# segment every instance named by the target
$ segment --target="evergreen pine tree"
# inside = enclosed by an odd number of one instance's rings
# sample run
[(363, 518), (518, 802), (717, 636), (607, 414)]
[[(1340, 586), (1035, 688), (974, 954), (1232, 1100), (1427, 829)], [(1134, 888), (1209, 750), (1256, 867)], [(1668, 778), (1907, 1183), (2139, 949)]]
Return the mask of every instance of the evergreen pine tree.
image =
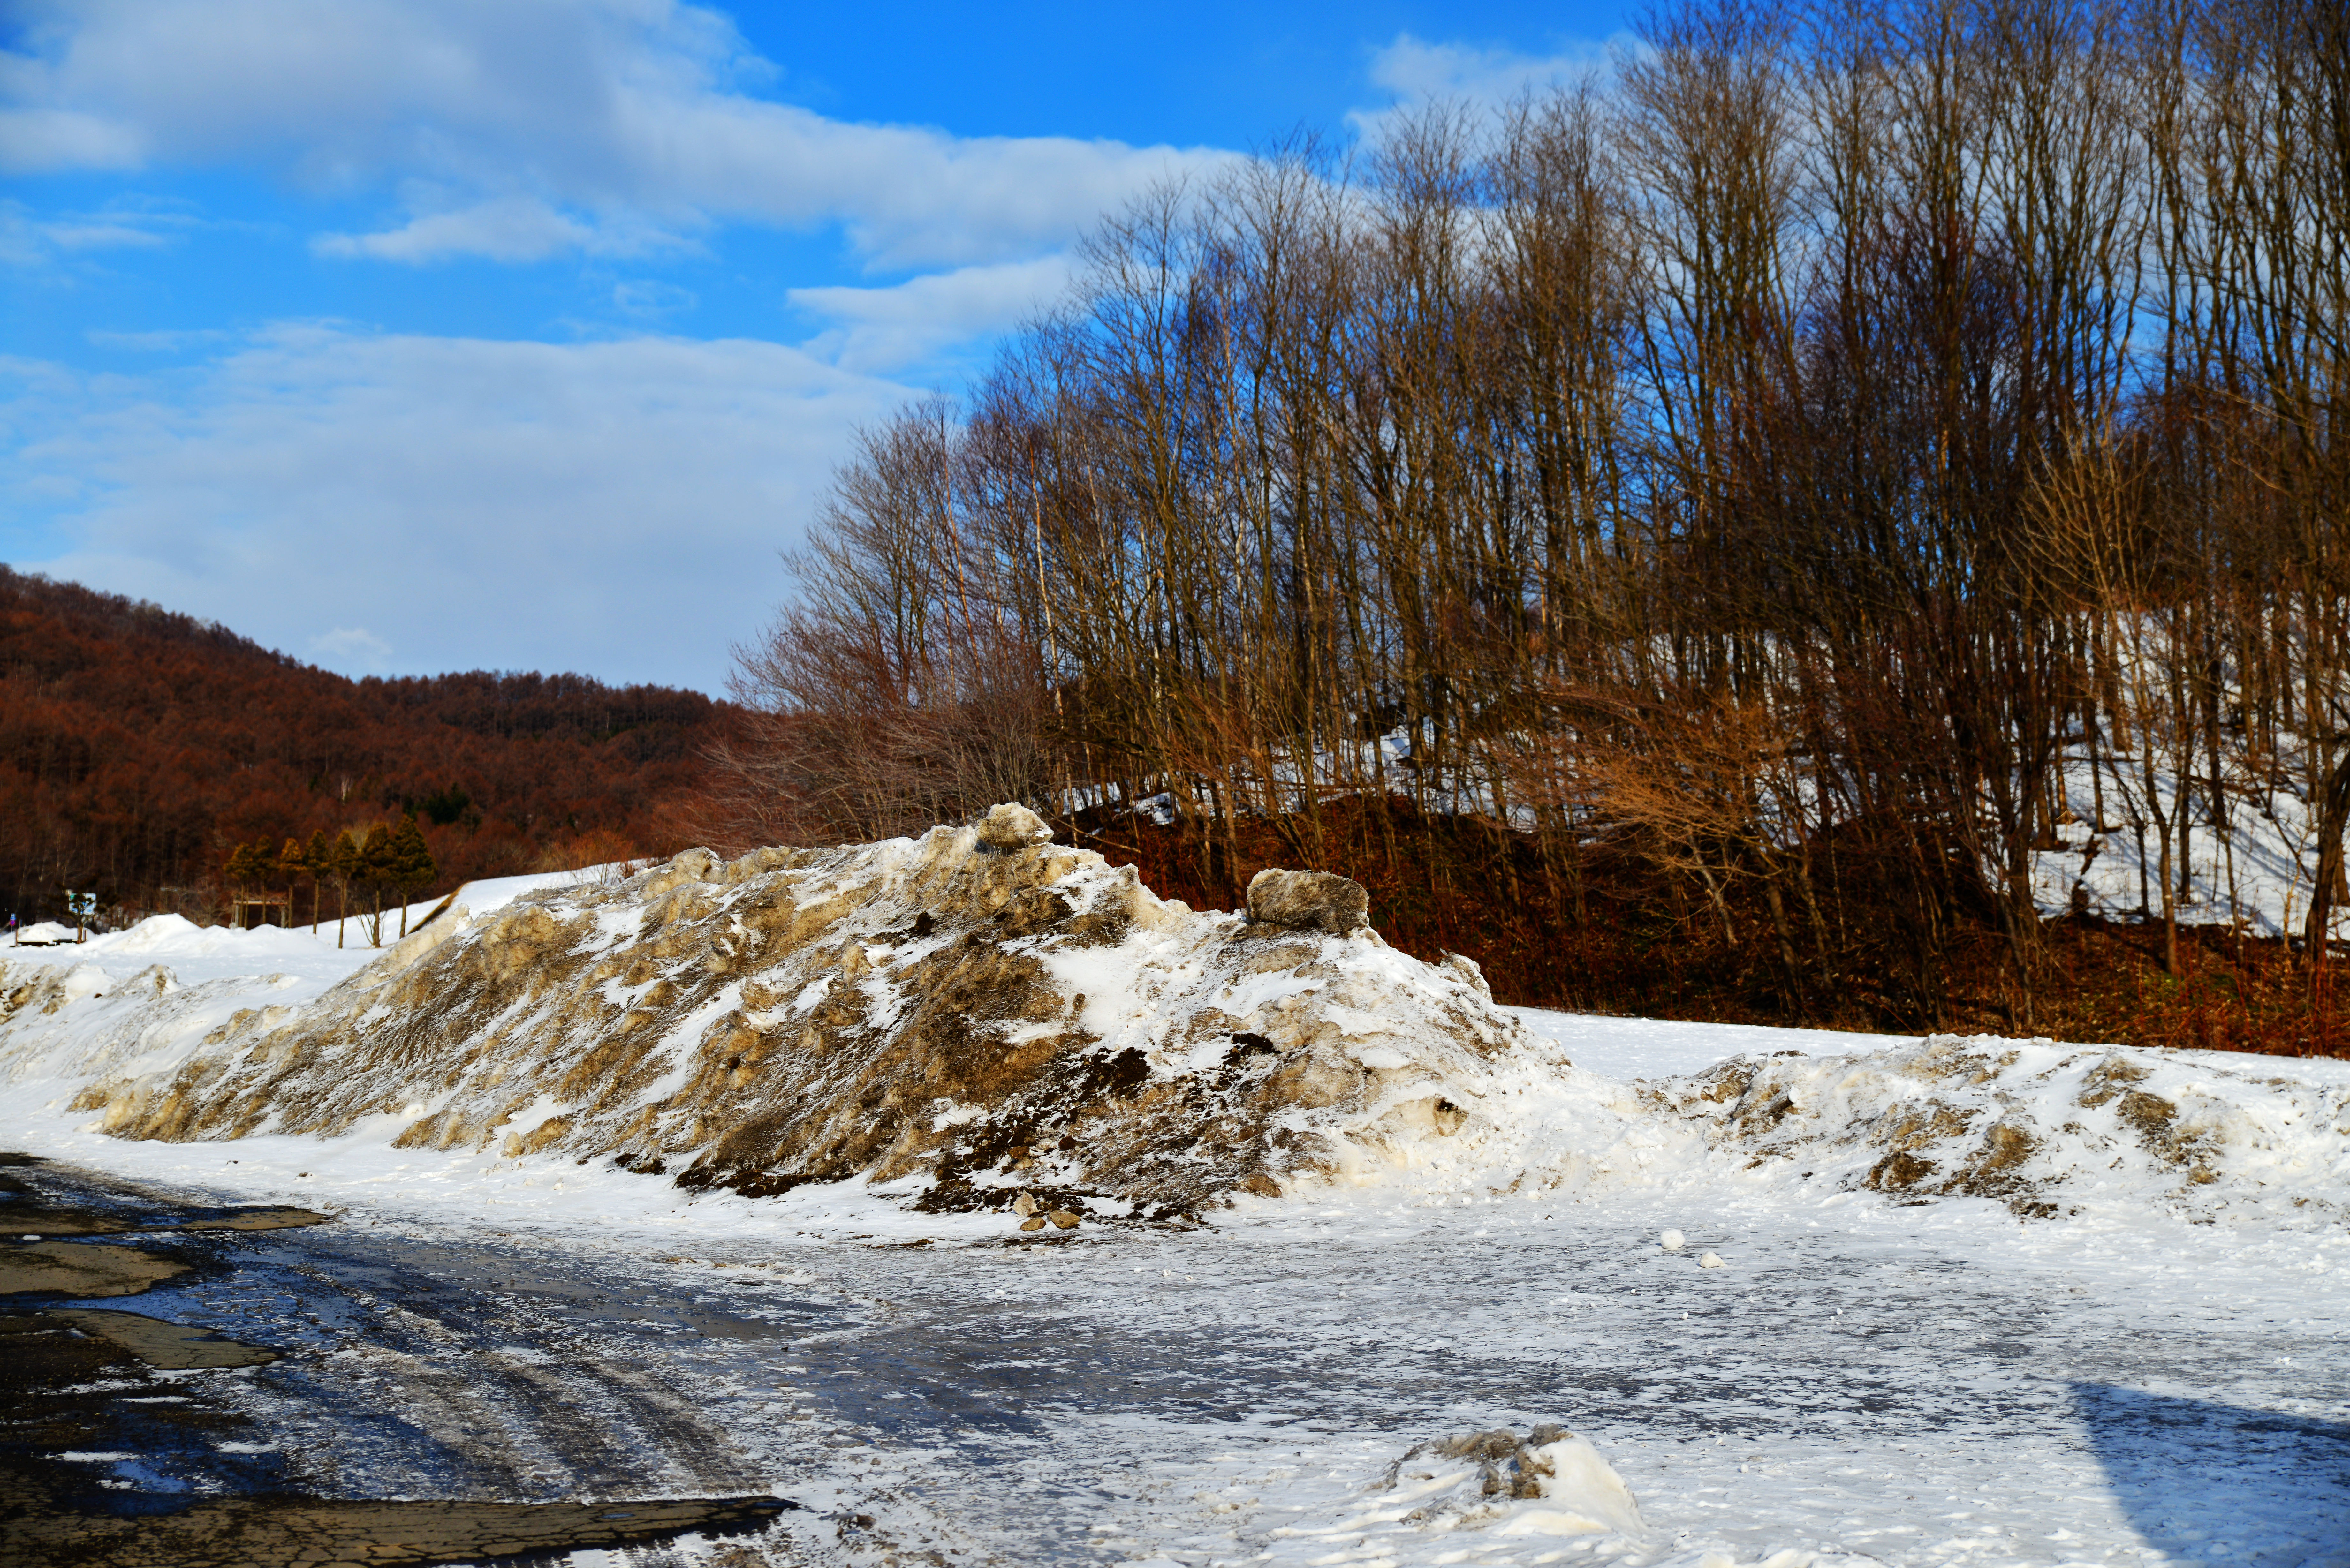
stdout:
[[(240, 891), (267, 877), (270, 860), (265, 839), (259, 846), (240, 843), (232, 852), (225, 862), (224, 874), (233, 889)], [(241, 920), (243, 912), (235, 907), (233, 893), (231, 904), (233, 918)]]
[(292, 929), (296, 917), (293, 912), (296, 883), (301, 877), (309, 873), (309, 865), (306, 847), (299, 838), (288, 836), (285, 840), (276, 857), (276, 869), (287, 887), (286, 917), (287, 929)]
[(370, 945), (380, 947), (380, 926), (382, 899), (385, 889), (396, 880), (397, 865), (391, 833), (379, 823), (369, 830), (359, 850), (359, 871), (371, 896)]
[(329, 873), (336, 884), (338, 897), (338, 949), (343, 947), (350, 887), (360, 872), (360, 844), (353, 830), (346, 829), (334, 839), (328, 856)]
[(313, 908), (312, 934), (316, 935), (318, 928), (320, 898), (323, 883), (331, 875), (333, 852), (331, 844), (324, 829), (315, 831), (305, 848), (305, 860), (313, 885)]
[(401, 902), (400, 937), (407, 935), (407, 905), (413, 891), (430, 886), (438, 875), (436, 863), (414, 815), (406, 815), (391, 841), (394, 879), (400, 889)]

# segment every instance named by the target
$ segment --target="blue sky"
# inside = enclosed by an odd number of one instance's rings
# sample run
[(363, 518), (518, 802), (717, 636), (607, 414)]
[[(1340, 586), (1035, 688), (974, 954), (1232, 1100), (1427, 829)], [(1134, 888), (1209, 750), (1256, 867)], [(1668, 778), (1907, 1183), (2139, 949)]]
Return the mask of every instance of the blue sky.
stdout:
[(1178, 14), (1095, 5), (694, 6), (639, 0), (5, 0), (0, 26), (0, 559), (211, 618), (299, 657), (354, 674), (480, 668), (559, 670), (721, 690), (732, 645), (755, 634), (785, 590), (775, 551), (797, 539), (854, 428), (928, 389), (955, 389), (998, 336), (1059, 289), (1070, 244), (1100, 214), (1170, 175), (1196, 174), (1301, 127), (1343, 140), (1373, 133), (1381, 111), (1433, 96), (1497, 99), (1591, 63), (1635, 12), (1624, 5), (1194, 5)]

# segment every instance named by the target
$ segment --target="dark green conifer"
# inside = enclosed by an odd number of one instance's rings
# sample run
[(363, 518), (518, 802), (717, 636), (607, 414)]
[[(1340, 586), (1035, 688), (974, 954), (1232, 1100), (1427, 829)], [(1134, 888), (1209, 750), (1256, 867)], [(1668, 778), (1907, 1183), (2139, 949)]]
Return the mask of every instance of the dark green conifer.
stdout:
[(315, 831), (305, 848), (304, 857), (313, 888), (313, 909), (312, 930), (315, 937), (319, 922), (319, 907), (322, 884), (333, 875), (333, 847), (324, 828)]
[(413, 891), (429, 887), (437, 876), (437, 865), (414, 814), (405, 815), (390, 844), (393, 866), (393, 879), (400, 890), (401, 901), (400, 936), (407, 935), (407, 905)]
[(369, 829), (359, 852), (359, 877), (369, 891), (371, 901), (370, 944), (380, 947), (380, 922), (382, 900), (386, 888), (395, 883), (397, 876), (397, 860), (391, 832), (380, 823)]

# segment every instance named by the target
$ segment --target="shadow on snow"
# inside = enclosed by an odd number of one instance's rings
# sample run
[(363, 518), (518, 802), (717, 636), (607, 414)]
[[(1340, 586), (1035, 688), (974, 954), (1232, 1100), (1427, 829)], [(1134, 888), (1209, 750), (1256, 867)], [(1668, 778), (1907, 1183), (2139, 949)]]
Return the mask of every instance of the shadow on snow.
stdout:
[(2350, 1563), (2350, 1424), (2092, 1383), (2072, 1384), (2073, 1402), (2119, 1505), (2147, 1545), (2189, 1561), (2265, 1561)]

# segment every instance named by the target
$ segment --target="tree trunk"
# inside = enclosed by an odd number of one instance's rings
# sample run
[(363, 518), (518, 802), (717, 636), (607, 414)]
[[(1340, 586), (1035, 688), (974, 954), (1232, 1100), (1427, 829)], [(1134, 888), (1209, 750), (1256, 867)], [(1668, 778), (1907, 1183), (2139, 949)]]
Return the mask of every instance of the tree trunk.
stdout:
[(2318, 831), (2319, 857), (2305, 935), (2310, 993), (2314, 1005), (2323, 997), (2327, 971), (2328, 933), (2334, 903), (2335, 889), (2344, 871), (2344, 833), (2346, 821), (2350, 821), (2350, 750), (2337, 759), (2326, 780), (2320, 809)]

